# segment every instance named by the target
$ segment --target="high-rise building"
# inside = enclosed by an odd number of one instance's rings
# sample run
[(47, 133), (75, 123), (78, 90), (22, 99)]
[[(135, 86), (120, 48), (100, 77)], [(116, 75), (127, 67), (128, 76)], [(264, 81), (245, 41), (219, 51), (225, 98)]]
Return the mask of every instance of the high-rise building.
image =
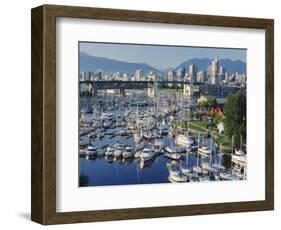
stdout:
[(239, 82), (246, 82), (246, 75), (244, 74), (243, 74), (236, 76), (236, 79), (235, 80)]
[(197, 74), (197, 68), (194, 64), (190, 64), (189, 67), (189, 75), (190, 81), (191, 83), (195, 83), (196, 82)]
[(221, 66), (219, 67), (218, 76), (218, 80), (217, 80), (219, 84), (223, 82), (225, 78), (225, 70), (223, 66)]
[(210, 76), (212, 75), (212, 65), (210, 65), (209, 67), (208, 65), (207, 71), (207, 75)]
[(79, 75), (79, 81), (84, 81), (85, 79), (84, 80), (84, 76), (83, 72), (80, 72)]
[(224, 82), (227, 83), (229, 82), (229, 76), (228, 72), (225, 72), (224, 77), (225, 75), (224, 80)]
[(123, 73), (123, 78), (122, 76), (123, 81), (129, 81), (129, 75), (128, 77), (127, 73)]
[[(170, 70), (169, 72), (168, 70), (168, 74), (167, 79), (169, 81), (175, 81), (176, 79), (176, 74), (174, 70)], [(171, 87), (175, 84), (172, 83), (168, 83), (168, 86)]]
[(177, 81), (183, 81), (185, 74), (185, 68), (181, 67), (177, 69), (176, 74)]
[(197, 72), (197, 82), (199, 82), (204, 83), (206, 80), (206, 71), (204, 70), (202, 71)]
[(135, 80), (137, 81), (141, 81), (143, 79), (144, 75), (144, 71), (142, 69), (138, 69), (137, 71), (136, 69), (135, 76)]
[(90, 76), (89, 72), (85, 71), (82, 71), (80, 74), (80, 81), (89, 81), (90, 80)]
[(219, 74), (223, 75), (224, 73), (225, 75), (225, 68), (222, 66), (220, 66), (219, 69)]
[(96, 80), (101, 80), (102, 79), (102, 75), (103, 75), (101, 70), (99, 70), (94, 73), (92, 74), (94, 75)]
[(121, 80), (121, 73), (119, 72), (114, 72), (113, 75), (114, 80)]
[(156, 78), (156, 73), (154, 71), (150, 71), (148, 75), (147, 74), (148, 81), (154, 81)]
[(210, 80), (209, 83), (213, 85), (220, 83), (218, 82), (218, 78), (216, 76), (212, 76), (208, 79)]
[(225, 74), (220, 74), (220, 72), (217, 76), (217, 80), (218, 84), (222, 83), (223, 82), (225, 78)]
[(216, 59), (215, 58), (212, 62), (211, 67), (212, 65), (211, 69), (212, 67), (211, 71), (211, 75), (213, 76), (216, 76), (218, 74), (219, 64), (218, 60)]
[(94, 74), (90, 74), (90, 79), (91, 81), (95, 81), (96, 79)]

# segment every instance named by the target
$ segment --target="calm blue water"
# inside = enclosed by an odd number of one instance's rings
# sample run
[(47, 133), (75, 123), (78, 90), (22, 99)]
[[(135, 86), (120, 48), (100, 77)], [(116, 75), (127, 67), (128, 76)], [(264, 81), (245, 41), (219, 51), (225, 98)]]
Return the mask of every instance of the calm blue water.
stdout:
[(88, 160), (85, 158), (80, 158), (81, 173), (87, 175), (89, 179), (89, 186), (106, 185), (138, 184), (157, 183), (161, 183), (168, 182), (168, 170), (166, 169), (167, 159), (163, 157), (159, 157), (152, 162), (150, 162), (143, 167), (142, 169), (139, 161), (135, 160), (131, 162), (119, 162), (107, 160), (104, 157), (100, 159), (98, 158), (94, 160)]
[[(91, 159), (84, 157), (80, 157), (79, 164), (80, 186), (94, 186), (117, 185), (143, 184), (162, 183), (170, 183), (169, 179), (169, 172), (167, 168), (167, 163), (171, 161), (162, 154), (157, 156), (152, 160), (146, 163), (145, 165), (136, 159), (127, 161), (108, 159), (104, 156)], [(112, 137), (107, 135), (104, 138), (93, 140), (91, 144), (100, 148), (110, 145), (111, 146), (117, 142), (118, 140), (130, 146), (135, 147), (135, 144), (132, 138), (118, 137), (109, 138)], [(176, 164), (182, 165), (180, 166), (191, 168), (197, 164), (197, 154), (189, 154), (188, 157), (185, 157)], [(163, 140), (166, 145), (174, 144), (174, 139), (169, 138), (168, 136), (164, 136)], [(199, 158), (198, 164), (200, 165), (203, 161), (209, 162), (209, 158), (203, 159)], [(212, 162), (219, 162), (219, 157), (212, 157)], [(91, 115), (86, 115), (86, 119), (91, 119)], [(207, 144), (210, 145), (210, 140), (206, 139)], [(120, 111), (113, 111), (117, 114), (120, 114)], [(224, 160), (222, 160), (222, 164), (226, 166)], [(105, 131), (110, 132), (110, 129)]]
[[(80, 157), (80, 175), (86, 176), (88, 181), (87, 186), (117, 185), (140, 184), (163, 183), (170, 183), (168, 179), (169, 173), (167, 167), (167, 163), (172, 161), (162, 154), (157, 156), (154, 160), (148, 162), (144, 165), (140, 161), (136, 159), (128, 161), (129, 160), (123, 161), (124, 160), (115, 161), (111, 158), (101, 157), (96, 157), (92, 159), (88, 159), (85, 157)], [(191, 168), (197, 164), (197, 155), (189, 154), (185, 159), (178, 161), (178, 164)], [(204, 161), (209, 162), (209, 158), (203, 159), (199, 157), (199, 164)], [(218, 161), (218, 158), (213, 158), (212, 162)]]

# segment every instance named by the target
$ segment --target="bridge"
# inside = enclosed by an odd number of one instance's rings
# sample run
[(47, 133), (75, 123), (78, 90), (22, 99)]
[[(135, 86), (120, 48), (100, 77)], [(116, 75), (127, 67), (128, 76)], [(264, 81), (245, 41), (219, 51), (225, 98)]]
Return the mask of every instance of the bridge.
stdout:
[[(152, 88), (154, 83), (154, 81), (119, 81), (116, 80), (112, 81), (80, 81), (80, 84), (90, 84), (94, 87), (92, 88), (96, 88), (100, 90), (111, 89), (137, 89)], [(184, 81), (157, 81), (158, 86), (162, 86), (164, 87), (166, 86), (179, 84), (182, 85), (186, 84), (190, 84), (190, 82)]]
[[(162, 87), (160, 88), (173, 86), (175, 85), (179, 85), (183, 86), (184, 92), (187, 90), (184, 89), (188, 88), (189, 90), (188, 91), (190, 91), (190, 82), (188, 81), (119, 81), (115, 80), (113, 81), (79, 81), (79, 85), (86, 84), (89, 86), (89, 90), (91, 90), (95, 96), (96, 95), (98, 90), (116, 89), (120, 90), (121, 94), (122, 92), (123, 94), (125, 89), (148, 89), (148, 93), (150, 94), (154, 94), (155, 88)], [(195, 83), (192, 85), (200, 85), (203, 83)]]

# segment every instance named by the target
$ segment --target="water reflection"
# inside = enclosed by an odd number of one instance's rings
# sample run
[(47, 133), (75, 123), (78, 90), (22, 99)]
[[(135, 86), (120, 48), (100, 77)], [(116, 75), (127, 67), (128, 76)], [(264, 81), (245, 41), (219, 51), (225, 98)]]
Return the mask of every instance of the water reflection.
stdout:
[[(92, 186), (113, 185), (136, 184), (159, 183), (173, 183), (187, 181), (219, 180), (218, 175), (215, 179), (215, 172), (211, 172), (213, 170), (196, 172), (196, 165), (202, 166), (205, 163), (209, 163), (210, 161), (209, 157), (205, 158), (195, 153), (189, 154), (182, 154), (180, 160), (172, 160), (163, 154), (160, 154), (153, 159), (148, 161), (143, 161), (132, 158), (125, 159), (103, 156), (105, 157), (80, 157), (80, 169), (81, 173), (80, 186)], [(217, 164), (221, 159), (221, 165), (226, 168), (229, 168), (229, 161), (230, 157), (227, 155), (222, 156), (213, 156), (211, 160), (213, 165)]]
[[(94, 105), (89, 103), (90, 112), (87, 108), (83, 109), (83, 114), (80, 121), (80, 177), (79, 182), (80, 186), (94, 186), (140, 184), (193, 182), (202, 181), (233, 180), (244, 179), (244, 173), (233, 174), (233, 169), (231, 156), (227, 152), (222, 153), (209, 132), (198, 133), (191, 130), (185, 125), (179, 128), (176, 124), (180, 122), (186, 122), (186, 111), (181, 109), (176, 115), (170, 108), (170, 104), (164, 103), (174, 97), (166, 96), (163, 101), (152, 101), (142, 97), (137, 100), (133, 97), (120, 99), (116, 97), (94, 101)], [(142, 108), (139, 108), (139, 101), (143, 102)], [(241, 161), (241, 156), (237, 156), (237, 161)]]

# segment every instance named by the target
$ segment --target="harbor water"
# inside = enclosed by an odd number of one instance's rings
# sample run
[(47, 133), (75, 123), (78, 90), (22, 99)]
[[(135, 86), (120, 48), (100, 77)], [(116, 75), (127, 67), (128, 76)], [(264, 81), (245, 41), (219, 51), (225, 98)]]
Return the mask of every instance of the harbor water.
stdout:
[[(193, 141), (193, 147), (201, 145), (207, 146), (212, 149), (212, 153), (208, 156), (203, 156), (198, 153), (198, 148), (194, 150), (184, 151), (177, 153), (180, 157), (176, 159), (171, 158), (165, 149), (168, 146), (177, 147), (175, 136), (166, 134), (158, 135), (157, 120), (161, 120), (172, 127), (171, 122), (168, 118), (171, 113), (169, 109), (159, 113), (159, 109), (155, 110), (155, 104), (150, 104), (149, 100), (142, 106), (132, 106), (127, 102), (128, 98), (123, 98), (123, 102), (118, 98), (106, 98), (102, 101), (96, 100), (80, 101), (81, 111), (83, 114), (83, 123), (86, 127), (80, 127), (80, 143), (79, 166), (79, 186), (86, 186), (124, 185), (137, 184), (168, 183), (177, 182), (171, 179), (171, 167), (179, 169), (185, 169), (191, 173), (194, 168), (200, 167), (205, 163), (211, 165), (221, 165), (228, 172), (231, 168), (230, 158), (229, 154), (221, 154), (212, 137), (204, 135), (199, 138), (199, 134), (195, 133), (189, 134)], [(134, 156), (129, 158), (108, 156), (104, 153), (108, 147), (113, 147), (117, 143), (121, 143), (132, 148), (135, 154), (138, 150), (138, 143), (134, 140), (133, 136), (139, 128), (136, 124), (136, 120), (144, 120), (152, 118), (152, 124), (148, 127), (144, 126), (140, 127), (156, 135), (154, 139), (148, 140), (142, 139), (141, 143), (143, 146), (139, 151), (148, 146), (152, 146), (156, 137), (159, 140), (163, 143), (163, 148), (159, 151), (154, 151), (153, 157), (146, 161)], [(110, 112), (114, 122), (109, 122), (109, 127), (103, 128), (92, 128), (93, 124), (100, 120), (100, 117)], [(92, 155), (87, 154), (87, 146), (95, 146), (95, 148), (103, 150), (103, 152)], [(163, 101), (162, 106), (170, 107), (167, 99)], [(134, 124), (133, 130), (128, 131), (128, 127), (129, 123)], [(85, 112), (89, 106), (94, 110)], [(129, 112), (135, 115), (124, 115)], [(208, 177), (208, 181), (216, 178)], [(126, 124), (121, 125), (117, 125), (118, 122)], [(96, 135), (91, 138), (91, 132)], [(91, 124), (90, 128), (87, 128), (87, 124)], [(126, 134), (119, 134), (125, 130)], [(157, 106), (162, 105), (158, 101)], [(161, 114), (157, 118), (156, 113)], [(201, 179), (197, 177), (196, 181)]]

